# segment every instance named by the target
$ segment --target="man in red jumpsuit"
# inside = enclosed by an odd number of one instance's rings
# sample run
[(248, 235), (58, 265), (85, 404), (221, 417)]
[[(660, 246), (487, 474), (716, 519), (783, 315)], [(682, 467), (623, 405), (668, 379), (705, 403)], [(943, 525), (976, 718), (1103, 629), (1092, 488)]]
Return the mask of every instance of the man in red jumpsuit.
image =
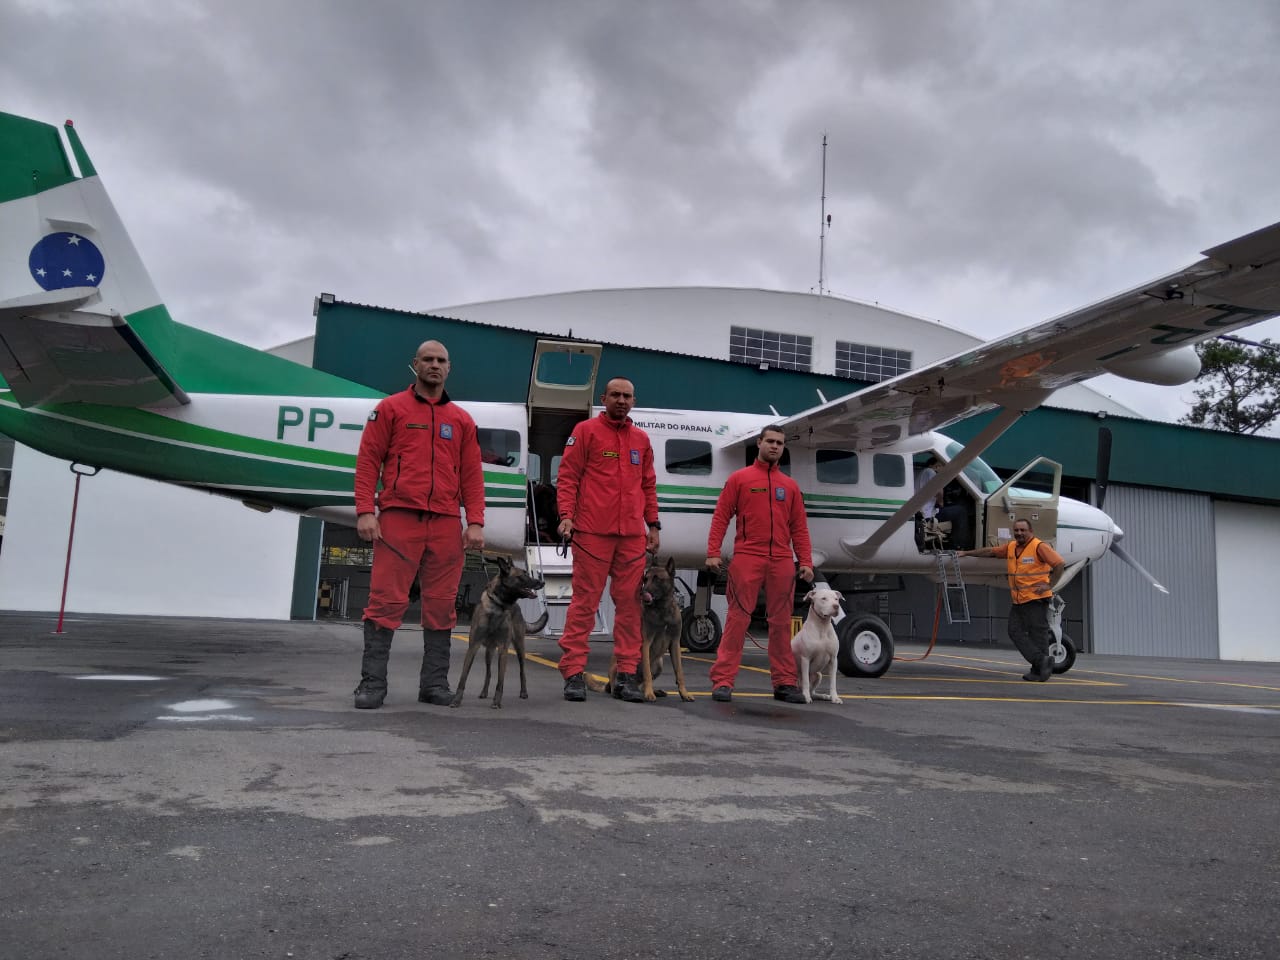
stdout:
[[(355, 500), (358, 536), (375, 544), (368, 605), (364, 611), (364, 650), (361, 681), (355, 691), (355, 708), (380, 708), (387, 692), (387, 665), (393, 637), (409, 604), (409, 591), (416, 577), (420, 585), (424, 649), (418, 701), (438, 705), (450, 704), (453, 694), (448, 685), (451, 633), (456, 623), (455, 601), (464, 563), (464, 550), (483, 550), (484, 488), (480, 449), (475, 422), (443, 389), (451, 367), (447, 349), (438, 341), (423, 342), (411, 363), (417, 379), (405, 390), (382, 399), (370, 415), (362, 435), (355, 472)], [(461, 508), (465, 508), (467, 526), (461, 527)]]
[(612, 695), (627, 702), (644, 702), (636, 676), (641, 650), (641, 606), (639, 594), (647, 550), (657, 553), (660, 539), (653, 454), (648, 435), (627, 416), (635, 404), (634, 386), (628, 379), (610, 379), (600, 399), (605, 409), (594, 419), (579, 423), (568, 438), (557, 478), (557, 504), (560, 515), (559, 535), (573, 540), (572, 597), (559, 644), (563, 652), (558, 665), (564, 679), (564, 699), (578, 703), (586, 698), (585, 672), (589, 638), (607, 577), (610, 581), (610, 594), (615, 607), (613, 633), (618, 672)]
[(719, 497), (710, 528), (706, 567), (717, 575), (721, 567), (721, 547), (730, 518), (736, 517), (736, 533), (726, 592), (728, 611), (724, 631), (710, 675), (714, 701), (729, 702), (740, 663), (745, 635), (762, 585), (765, 591), (768, 626), (768, 651), (775, 698), (792, 704), (805, 702), (797, 686), (797, 670), (791, 648), (791, 621), (796, 573), (795, 560), (799, 559), (799, 576), (808, 583), (814, 578), (810, 539), (804, 507), (798, 484), (780, 470), (779, 464), (785, 448), (785, 434), (779, 427), (764, 427), (758, 438), (758, 456), (754, 463), (732, 474)]

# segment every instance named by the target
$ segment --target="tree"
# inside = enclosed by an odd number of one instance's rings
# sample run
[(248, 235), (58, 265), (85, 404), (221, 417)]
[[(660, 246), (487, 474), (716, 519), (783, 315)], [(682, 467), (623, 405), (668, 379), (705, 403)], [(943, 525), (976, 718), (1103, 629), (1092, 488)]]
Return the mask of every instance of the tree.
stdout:
[(1195, 402), (1190, 412), (1179, 422), (1250, 435), (1264, 429), (1280, 415), (1280, 347), (1267, 339), (1254, 343), (1236, 338), (1221, 337), (1202, 342), (1195, 347), (1201, 361), (1201, 372), (1196, 378)]

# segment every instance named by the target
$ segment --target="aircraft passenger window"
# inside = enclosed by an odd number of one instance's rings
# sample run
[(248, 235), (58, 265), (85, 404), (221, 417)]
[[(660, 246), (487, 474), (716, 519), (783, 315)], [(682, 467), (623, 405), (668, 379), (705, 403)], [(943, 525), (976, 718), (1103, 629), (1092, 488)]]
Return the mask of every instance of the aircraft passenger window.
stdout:
[(709, 476), (712, 472), (712, 451), (711, 444), (705, 441), (685, 439), (667, 439), (665, 443), (665, 466), (667, 473), (692, 476)]
[(520, 434), (516, 431), (481, 427), (477, 427), (477, 436), (483, 463), (507, 466), (515, 466), (521, 462), (521, 445)]
[(528, 455), (528, 477), (535, 481), (541, 479), (541, 457), (539, 454), (530, 452)]
[[(790, 477), (791, 473), (791, 461), (789, 449), (784, 449), (782, 456), (779, 462), (779, 467), (784, 474)], [(758, 444), (752, 443), (746, 447), (745, 465), (751, 465), (756, 461), (758, 454)]]
[(551, 458), (550, 465), (550, 484), (555, 485), (558, 479), (558, 473), (563, 457), (559, 453)]
[(858, 480), (858, 458), (855, 452), (849, 451), (818, 449), (816, 460), (818, 481), (823, 483), (846, 484), (856, 484)]
[(875, 485), (881, 487), (901, 487), (906, 486), (906, 459), (903, 455), (889, 454), (875, 454), (873, 458), (873, 476)]

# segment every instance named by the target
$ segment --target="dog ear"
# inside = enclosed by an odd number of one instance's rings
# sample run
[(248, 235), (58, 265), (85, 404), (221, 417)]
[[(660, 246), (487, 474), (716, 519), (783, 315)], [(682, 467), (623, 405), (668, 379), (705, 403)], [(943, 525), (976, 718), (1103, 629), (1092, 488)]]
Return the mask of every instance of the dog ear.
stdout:
[(674, 577), (676, 572), (676, 564), (674, 556), (669, 556), (666, 566), (667, 571), (670, 576)]
[(811, 588), (806, 594), (803, 599), (803, 602), (807, 602), (811, 601), (815, 593), (815, 589)]
[(512, 568), (512, 563), (510, 559), (503, 555), (496, 555), (496, 562), (502, 575), (506, 575), (509, 574)]

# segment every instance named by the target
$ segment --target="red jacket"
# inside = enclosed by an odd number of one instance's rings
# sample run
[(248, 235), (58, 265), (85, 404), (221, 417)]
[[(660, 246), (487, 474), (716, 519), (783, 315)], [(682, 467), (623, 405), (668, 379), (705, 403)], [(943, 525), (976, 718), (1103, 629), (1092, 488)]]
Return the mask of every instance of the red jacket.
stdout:
[(465, 507), (467, 523), (484, 524), (484, 480), (476, 427), (473, 418), (445, 394), (437, 401), (425, 400), (411, 387), (383, 399), (370, 415), (363, 432), (356, 463), (355, 484), (356, 514), (373, 513), (376, 501), (378, 509), (405, 508), (445, 515), (460, 516), (460, 506)]
[(810, 539), (803, 501), (798, 484), (775, 465), (765, 466), (758, 458), (753, 464), (733, 473), (719, 496), (711, 523), (706, 556), (719, 557), (730, 518), (736, 517), (736, 532), (733, 553), (780, 559), (795, 556), (802, 566), (813, 567)]
[(620, 535), (644, 535), (645, 525), (658, 522), (658, 510), (652, 448), (647, 434), (628, 418), (617, 424), (603, 412), (594, 418), (577, 424), (567, 442), (557, 476), (557, 504), (560, 515), (573, 521), (574, 529), (589, 533)]

